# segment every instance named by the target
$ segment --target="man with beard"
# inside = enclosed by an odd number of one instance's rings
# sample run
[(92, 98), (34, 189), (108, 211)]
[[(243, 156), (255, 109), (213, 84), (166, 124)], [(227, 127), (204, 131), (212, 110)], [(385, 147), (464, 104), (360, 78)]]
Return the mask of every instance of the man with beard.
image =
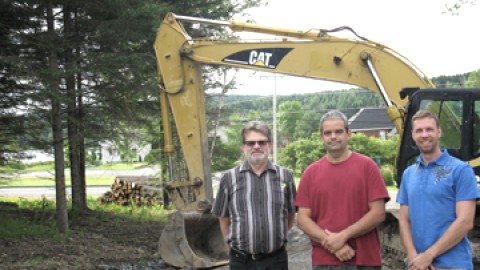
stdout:
[(399, 219), (401, 238), (408, 255), (409, 265), (408, 269), (420, 270), (431, 269), (473, 269), (471, 248), (466, 234), (473, 228), (476, 205), (476, 201), (479, 197), (474, 171), (468, 164), (449, 155), (447, 151), (438, 146), (442, 133), (437, 116), (429, 111), (420, 109), (412, 118), (412, 137), (418, 147), (420, 154), (415, 164), (411, 165), (403, 174), (400, 189), (397, 195), (397, 201), (400, 205)]
[(271, 139), (271, 133), (267, 125), (256, 121), (248, 123), (241, 131), (243, 142), (241, 148), (246, 159), (244, 163), (223, 173), (220, 184), (211, 213), (219, 218), (220, 226), (223, 235), (230, 247), (230, 270), (251, 269), (263, 269), (288, 270), (288, 261), (285, 247), (287, 240), (288, 230), (292, 227), (295, 215), (294, 201), (296, 190), (292, 172), (269, 161), (269, 154), (272, 148)]
[(320, 137), (326, 150), (326, 155), (310, 165), (304, 172), (301, 178), (295, 203), (298, 208), (298, 223), (300, 228), (310, 237), (312, 245), (312, 270), (380, 270), (382, 266), (379, 238), (376, 228), (385, 218), (385, 202), (390, 199), (378, 166), (372, 159), (364, 155), (349, 150), (348, 145), (351, 135), (346, 116), (341, 112), (334, 110), (323, 115), (320, 121)]

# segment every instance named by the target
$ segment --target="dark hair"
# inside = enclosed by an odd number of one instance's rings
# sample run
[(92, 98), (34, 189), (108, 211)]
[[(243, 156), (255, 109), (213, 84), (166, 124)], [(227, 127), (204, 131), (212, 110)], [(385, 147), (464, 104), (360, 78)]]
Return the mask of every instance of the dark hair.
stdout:
[(413, 122), (419, 119), (428, 118), (434, 119), (436, 124), (437, 128), (440, 127), (440, 123), (438, 118), (437, 115), (428, 110), (424, 109), (417, 111), (412, 118), (412, 124), (413, 126)]
[(324, 131), (323, 130), (323, 123), (328, 120), (340, 120), (344, 122), (344, 126), (346, 131), (348, 131), (348, 120), (345, 114), (337, 110), (332, 110), (330, 111), (329, 111), (322, 116), (320, 120), (320, 132)]
[(260, 133), (264, 135), (268, 138), (268, 142), (272, 140), (271, 132), (268, 126), (265, 124), (259, 121), (251, 121), (244, 126), (241, 133), (243, 142), (245, 142), (245, 137), (248, 132), (253, 131)]

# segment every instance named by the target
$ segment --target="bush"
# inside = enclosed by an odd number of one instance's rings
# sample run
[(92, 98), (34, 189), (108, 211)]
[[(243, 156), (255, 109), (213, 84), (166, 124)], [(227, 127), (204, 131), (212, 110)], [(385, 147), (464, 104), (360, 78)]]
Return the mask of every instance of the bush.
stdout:
[(144, 161), (148, 163), (149, 164), (159, 164), (161, 161), (161, 150), (159, 149), (152, 149), (145, 157)]
[(10, 161), (10, 163), (9, 161), (5, 167), (9, 168), (13, 170), (24, 170), (28, 167), (26, 165), (20, 162), (16, 161)]
[(392, 186), (396, 185), (394, 178), (394, 173), (393, 166), (389, 165), (386, 165), (381, 167), (381, 172), (386, 186)]

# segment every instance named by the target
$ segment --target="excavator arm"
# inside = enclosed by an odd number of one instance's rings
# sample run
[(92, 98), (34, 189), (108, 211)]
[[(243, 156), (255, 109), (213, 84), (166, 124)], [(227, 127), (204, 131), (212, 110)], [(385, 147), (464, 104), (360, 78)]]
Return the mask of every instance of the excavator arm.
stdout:
[[(344, 83), (357, 86), (381, 94), (387, 105), (387, 112), (401, 135), (403, 131), (403, 109), (406, 103), (400, 96), (401, 89), (406, 87), (419, 88), (434, 88), (430, 79), (405, 57), (388, 47), (361, 37), (350, 39), (332, 36), (331, 31), (312, 29), (305, 31), (264, 26), (242, 22), (229, 22), (181, 16), (170, 13), (165, 18), (158, 31), (154, 46), (157, 60), (162, 112), (165, 140), (165, 152), (170, 158), (170, 180), (166, 187), (178, 211), (206, 213), (213, 199), (205, 115), (204, 94), (201, 76), (201, 65), (220, 65)], [(215, 25), (228, 28), (234, 32), (248, 32), (265, 34), (269, 39), (255, 40), (233, 39), (194, 39), (188, 35), (181, 23), (186, 21), (190, 23)], [(188, 177), (181, 179), (173, 174), (173, 160), (174, 150), (169, 117), (171, 112), (173, 118), (187, 167)], [(191, 259), (184, 263), (175, 261), (173, 264), (177, 266), (191, 265), (197, 267), (209, 267), (224, 263), (208, 259)], [(187, 226), (176, 225), (169, 230), (188, 230)], [(187, 257), (196, 257), (198, 252), (194, 250)], [(161, 250), (163, 242), (172, 242), (166, 237), (160, 243)], [(162, 248), (168, 252), (172, 246)], [(185, 246), (195, 246), (191, 242)], [(181, 219), (187, 214), (177, 216)], [(166, 259), (169, 263), (175, 259)], [(175, 221), (177, 225), (183, 221)]]
[[(200, 66), (204, 64), (229, 66), (234, 67), (344, 83), (357, 86), (381, 94), (388, 107), (388, 112), (398, 131), (402, 135), (403, 125), (403, 109), (407, 101), (399, 97), (402, 88), (430, 88), (435, 87), (430, 79), (406, 58), (389, 47), (363, 38), (349, 39), (331, 36), (328, 31), (311, 29), (306, 31), (277, 28), (242, 22), (228, 22), (181, 16), (169, 13), (160, 26), (154, 46), (157, 59), (159, 83), (161, 87), (162, 105), (164, 125), (168, 125), (167, 107), (171, 109), (186, 161), (191, 180), (189, 184), (184, 183), (180, 185), (198, 187), (196, 201), (188, 202), (183, 199), (176, 204), (182, 209), (196, 209), (199, 201), (207, 202), (212, 199), (212, 190), (204, 191), (206, 186), (212, 186), (208, 182), (210, 177), (204, 102), (204, 97)], [(271, 40), (192, 39), (186, 32), (181, 21), (203, 24), (211, 24), (229, 28), (235, 32), (250, 32), (271, 35)], [(173, 146), (165, 144), (167, 154), (172, 153)], [(174, 190), (178, 186), (171, 183), (170, 188)], [(171, 139), (164, 140), (171, 143)]]

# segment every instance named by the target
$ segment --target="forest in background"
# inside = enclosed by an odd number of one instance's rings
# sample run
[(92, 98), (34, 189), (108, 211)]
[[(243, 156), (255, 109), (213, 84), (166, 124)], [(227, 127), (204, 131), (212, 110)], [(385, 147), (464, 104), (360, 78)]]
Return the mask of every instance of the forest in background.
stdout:
[[(278, 163), (288, 167), (299, 174), (309, 164), (325, 153), (318, 138), (319, 126), (319, 120), (324, 113), (332, 109), (336, 109), (345, 113), (349, 118), (363, 108), (371, 108), (386, 107), (380, 95), (365, 89), (352, 88), (350, 89), (326, 91), (315, 93), (277, 96), (277, 110)], [(211, 141), (211, 156), (216, 156), (212, 161), (213, 171), (220, 171), (228, 168), (236, 164), (240, 161), (241, 154), (238, 148), (241, 144), (240, 131), (246, 122), (253, 120), (258, 120), (269, 124), (273, 129), (272, 96), (236, 95), (216, 96), (207, 96), (208, 122), (210, 132), (217, 130), (217, 137), (221, 133), (224, 138)], [(392, 167), (395, 153), (395, 137), (383, 142), (376, 138), (364, 138), (360, 135), (356, 135), (351, 142), (352, 149), (383, 160), (383, 164)], [(468, 73), (450, 76), (440, 76), (431, 79), (438, 88), (476, 87), (474, 83), (479, 81), (477, 77), (479, 72)], [(296, 92), (301, 92), (301, 86)]]

